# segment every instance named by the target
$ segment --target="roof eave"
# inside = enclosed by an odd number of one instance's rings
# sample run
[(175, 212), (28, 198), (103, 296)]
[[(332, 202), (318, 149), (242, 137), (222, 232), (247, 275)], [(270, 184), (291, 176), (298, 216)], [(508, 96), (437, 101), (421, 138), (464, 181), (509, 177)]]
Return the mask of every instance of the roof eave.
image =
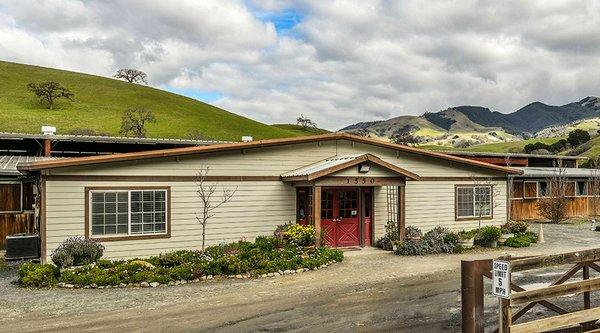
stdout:
[(34, 171), (72, 166), (89, 165), (121, 161), (127, 161), (143, 159), (168, 157), (190, 155), (194, 154), (238, 150), (267, 147), (289, 144), (314, 142), (345, 139), (355, 142), (374, 145), (399, 151), (457, 162), (463, 164), (475, 166), (511, 174), (519, 174), (520, 171), (508, 167), (504, 167), (460, 157), (425, 150), (358, 136), (345, 133), (336, 132), (327, 134), (310, 136), (278, 139), (262, 140), (257, 141), (219, 144), (205, 146), (187, 147), (150, 151), (86, 157), (65, 159), (57, 161), (44, 161), (21, 164), (16, 168), (21, 171)]

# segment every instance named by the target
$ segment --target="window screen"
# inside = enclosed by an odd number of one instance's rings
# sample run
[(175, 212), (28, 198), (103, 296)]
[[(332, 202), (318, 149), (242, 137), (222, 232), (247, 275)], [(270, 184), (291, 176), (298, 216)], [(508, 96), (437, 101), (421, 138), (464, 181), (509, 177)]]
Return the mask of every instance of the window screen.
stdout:
[(492, 216), (492, 186), (460, 186), (456, 188), (456, 215), (458, 218), (475, 217), (488, 217)]
[(166, 190), (124, 190), (120, 191), (91, 191), (91, 236), (130, 235), (159, 234), (166, 233), (167, 228), (166, 205)]

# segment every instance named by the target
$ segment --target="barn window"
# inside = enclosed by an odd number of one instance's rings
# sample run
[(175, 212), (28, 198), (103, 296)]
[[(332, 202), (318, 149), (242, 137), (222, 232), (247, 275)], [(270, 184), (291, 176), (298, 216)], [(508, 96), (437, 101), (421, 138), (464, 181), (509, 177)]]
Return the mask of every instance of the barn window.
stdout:
[(525, 181), (523, 182), (524, 186), (524, 193), (523, 197), (526, 198), (537, 198), (538, 196), (538, 186), (536, 181)]
[(23, 188), (21, 182), (0, 182), (0, 213), (16, 213), (22, 211), (22, 192)]
[(538, 197), (545, 197), (549, 195), (549, 189), (548, 182), (546, 181), (539, 181), (538, 184)]
[(576, 196), (586, 196), (588, 193), (587, 186), (587, 182), (585, 181), (577, 181), (577, 187), (576, 185), (577, 192)]
[(131, 190), (90, 190), (90, 234), (92, 237), (115, 236), (125, 236), (158, 235), (167, 233), (167, 189), (133, 189)]
[(462, 218), (491, 217), (492, 215), (492, 186), (457, 186), (455, 194), (456, 198), (456, 218)]

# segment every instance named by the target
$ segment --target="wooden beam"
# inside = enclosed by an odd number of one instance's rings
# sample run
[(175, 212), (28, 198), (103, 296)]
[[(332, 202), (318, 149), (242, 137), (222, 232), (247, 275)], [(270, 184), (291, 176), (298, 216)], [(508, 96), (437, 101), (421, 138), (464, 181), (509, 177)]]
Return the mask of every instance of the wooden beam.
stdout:
[(321, 200), (322, 188), (319, 186), (313, 186), (313, 216), (314, 224), (316, 232), (316, 246), (320, 248), (322, 240), (321, 237)]
[(510, 326), (510, 333), (520, 333), (541, 332), (562, 327), (572, 326), (576, 323), (582, 323), (594, 320), (600, 319), (600, 308), (594, 308), (551, 317), (514, 325)]
[(591, 292), (600, 290), (600, 277), (592, 279), (568, 283), (536, 289), (518, 292), (511, 295), (511, 305), (517, 305), (531, 302), (540, 301), (550, 298), (571, 294), (577, 294), (587, 292)]
[(405, 186), (399, 186), (398, 189), (398, 213), (399, 237), (400, 241), (404, 241), (406, 233), (405, 208)]
[(580, 251), (551, 255), (540, 256), (536, 257), (513, 260), (511, 262), (511, 271), (514, 272), (529, 270), (534, 269), (551, 266), (556, 266), (568, 264), (573, 264), (585, 261), (600, 261), (600, 249), (592, 249), (590, 250)]

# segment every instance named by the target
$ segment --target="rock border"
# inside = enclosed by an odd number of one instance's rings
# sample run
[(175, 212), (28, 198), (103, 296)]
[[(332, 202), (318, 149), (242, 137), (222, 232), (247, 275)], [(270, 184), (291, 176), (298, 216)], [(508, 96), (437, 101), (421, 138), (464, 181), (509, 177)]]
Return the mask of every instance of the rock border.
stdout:
[[(280, 270), (276, 272), (268, 273), (257, 275), (244, 274), (244, 275), (221, 275), (215, 276), (211, 275), (205, 276), (191, 280), (183, 280), (171, 281), (165, 285), (158, 282), (151, 282), (131, 283), (127, 284), (123, 283), (116, 285), (99, 286), (95, 284), (81, 286), (81, 285), (68, 284), (63, 282), (61, 282), (56, 285), (58, 288), (75, 289), (103, 289), (126, 288), (152, 288), (183, 285), (181, 284), (196, 283), (220, 278), (229, 279), (242, 279), (265, 278), (269, 278), (302, 273), (310, 271), (310, 268), (301, 268), (294, 270), (286, 270), (284, 271)], [(332, 260), (316, 268), (312, 268), (313, 272), (325, 268), (338, 261)]]

